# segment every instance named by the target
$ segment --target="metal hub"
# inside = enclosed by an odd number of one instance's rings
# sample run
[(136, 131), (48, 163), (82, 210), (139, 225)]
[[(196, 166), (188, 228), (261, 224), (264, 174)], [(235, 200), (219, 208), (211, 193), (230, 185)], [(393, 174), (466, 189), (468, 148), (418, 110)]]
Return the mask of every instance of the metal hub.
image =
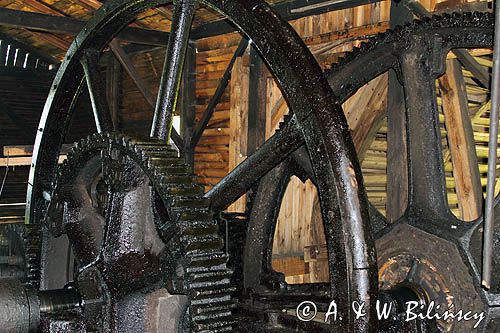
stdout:
[[(406, 224), (398, 224), (389, 232), (376, 241), (379, 266), (379, 283), (381, 291), (394, 289), (403, 284), (416, 286), (424, 295), (426, 308), (433, 307), (431, 314), (443, 315), (447, 310), (451, 313), (456, 313), (460, 310), (486, 315), (487, 306), (482, 299), (480, 289), (475, 282), (470, 270), (465, 264), (458, 247), (451, 242)], [(477, 320), (461, 321), (451, 317), (450, 318), (436, 318), (437, 327), (443, 332), (472, 332)], [(486, 323), (484, 319), (480, 327)]]

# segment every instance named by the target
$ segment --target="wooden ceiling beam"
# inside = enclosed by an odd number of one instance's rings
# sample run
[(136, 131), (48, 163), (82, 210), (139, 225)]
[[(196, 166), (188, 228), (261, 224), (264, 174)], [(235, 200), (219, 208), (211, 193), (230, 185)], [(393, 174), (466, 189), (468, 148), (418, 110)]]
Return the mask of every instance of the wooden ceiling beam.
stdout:
[[(69, 47), (71, 43), (57, 36), (50, 34), (39, 33), (30, 31), (28, 31), (36, 36), (36, 37), (44, 40), (50, 44), (62, 50), (66, 51)], [(43, 13), (48, 14), (59, 16), (63, 15), (62, 13), (45, 4), (35, 0), (23, 0), (23, 4), (35, 10)]]
[(25, 5), (39, 12), (45, 13), (46, 14), (59, 15), (63, 15), (61, 12), (45, 4), (35, 0), (23, 0), (23, 5)]
[[(297, 19), (308, 16), (321, 14), (337, 10), (352, 8), (358, 6), (379, 2), (382, 0), (299, 0), (290, 0), (292, 1), (282, 2), (272, 6), (276, 13), (277, 13), (284, 19), (288, 21)], [(195, 29), (191, 33), (191, 39), (199, 39), (224, 34), (237, 31), (234, 25), (226, 19), (207, 23)]]
[[(18, 28), (23, 28), (43, 32), (49, 32), (68, 35), (76, 35), (82, 30), (86, 22), (63, 16), (59, 16), (23, 11), (15, 10), (4, 8), (0, 8), (0, 25), (8, 26)], [(151, 30), (127, 27), (118, 34), (117, 39), (139, 44), (161, 46), (166, 47), (168, 40), (168, 33), (160, 31)]]
[(66, 51), (68, 50), (70, 45), (71, 45), (71, 42), (65, 40), (59, 37), (49, 33), (42, 33), (34, 31), (29, 31), (29, 32), (38, 38), (44, 40), (50, 44), (62, 50)]

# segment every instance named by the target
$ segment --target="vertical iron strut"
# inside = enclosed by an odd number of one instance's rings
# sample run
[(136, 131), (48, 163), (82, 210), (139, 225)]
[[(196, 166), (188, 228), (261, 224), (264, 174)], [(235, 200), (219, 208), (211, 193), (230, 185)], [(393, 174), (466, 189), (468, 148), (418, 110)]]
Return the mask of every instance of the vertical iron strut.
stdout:
[(177, 0), (175, 4), (170, 34), (165, 58), (164, 67), (160, 84), (150, 136), (165, 140), (169, 140), (172, 125), (172, 121), (175, 110), (182, 74), (183, 68), (192, 21), (196, 6), (197, 0)]
[(497, 0), (495, 3), (495, 20), (494, 39), (493, 62), (491, 92), (491, 106), (488, 151), (487, 189), (486, 197), (484, 221), (484, 234), (482, 266), (482, 285), (489, 290), (491, 281), (491, 273), (493, 241), (494, 213), (494, 192), (496, 177), (496, 163), (497, 151), (498, 129), (499, 106), (500, 100), (500, 36), (500, 2)]

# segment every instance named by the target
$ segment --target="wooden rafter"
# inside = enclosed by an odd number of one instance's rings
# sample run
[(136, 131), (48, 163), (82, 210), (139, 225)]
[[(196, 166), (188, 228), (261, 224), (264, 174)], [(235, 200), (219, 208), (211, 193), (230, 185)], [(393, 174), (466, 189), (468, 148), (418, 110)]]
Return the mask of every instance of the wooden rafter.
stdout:
[[(31, 33), (37, 37), (44, 40), (50, 44), (56, 47), (65, 51), (68, 49), (71, 43), (55, 35), (35, 32), (28, 30)], [(27, 6), (35, 10), (43, 13), (48, 14), (59, 16), (65, 16), (62, 13), (45, 4), (35, 0), (23, 0), (23, 3)]]
[[(82, 30), (87, 22), (64, 16), (39, 13), (16, 10), (5, 8), (0, 8), (0, 25), (37, 31), (68, 35), (76, 35)], [(118, 39), (135, 43), (148, 45), (165, 46), (168, 39), (168, 33), (160, 31), (143, 29), (128, 27), (121, 31), (117, 37)]]

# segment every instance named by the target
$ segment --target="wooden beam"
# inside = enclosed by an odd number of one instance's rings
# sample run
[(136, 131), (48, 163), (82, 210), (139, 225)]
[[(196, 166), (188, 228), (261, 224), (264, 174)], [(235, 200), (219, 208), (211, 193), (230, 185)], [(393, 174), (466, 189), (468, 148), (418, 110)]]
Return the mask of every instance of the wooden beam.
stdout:
[[(382, 0), (347, 0), (343, 1), (333, 0), (293, 0), (291, 1), (284, 1), (273, 6), (273, 9), (284, 19), (288, 21), (297, 19), (308, 16), (321, 14), (337, 10), (345, 9), (368, 4), (373, 4)], [(191, 34), (191, 38), (198, 39), (224, 34), (237, 31), (234, 25), (228, 20), (221, 20), (208, 23), (192, 30)]]
[[(408, 203), (408, 178), (407, 155), (406, 120), (405, 111), (404, 90), (398, 80), (395, 72), (391, 70), (389, 74), (387, 117), (388, 128), (387, 135), (387, 176), (387, 188), (386, 217), (389, 222), (393, 222), (403, 215)], [(391, 28), (405, 23), (413, 19), (412, 13), (404, 6), (400, 3), (392, 2), (390, 12), (390, 22)]]
[(474, 220), (480, 216), (482, 209), (482, 203), (483, 199), (481, 183), (475, 146), (474, 135), (468, 109), (468, 102), (465, 84), (460, 63), (455, 59), (450, 59), (446, 61), (446, 72), (438, 81), (441, 92), (443, 112), (445, 116), (445, 123), (447, 131), (447, 137), (453, 165), (453, 173), (455, 181), (455, 185), (458, 201), (460, 216), (463, 220), (470, 221)]
[[(236, 59), (233, 69), (230, 82), (230, 131), (229, 154), (229, 172), (237, 166), (247, 157), (247, 139), (248, 117), (248, 103), (249, 81), (249, 57), (247, 52), (243, 56)], [(246, 197), (244, 195), (228, 208), (229, 211), (238, 212), (244, 212), (246, 208)]]
[(247, 154), (249, 155), (253, 154), (264, 142), (266, 138), (266, 112), (267, 90), (267, 70), (264, 63), (255, 48), (251, 47), (250, 50), (250, 70), (249, 74), (248, 111), (248, 127)]
[(130, 77), (131, 78), (141, 94), (154, 109), (156, 103), (154, 95), (151, 92), (147, 87), (145, 83), (136, 70), (134, 65), (131, 59), (117, 41), (114, 40), (108, 44), (116, 58), (121, 64)]
[(488, 71), (484, 66), (480, 65), (474, 57), (466, 50), (460, 49), (453, 51), (456, 56), (466, 69), (468, 69), (480, 83), (483, 87), (488, 88), (490, 87), (490, 75)]
[(120, 64), (115, 57), (107, 57), (106, 76), (106, 94), (107, 98), (114, 130), (119, 130), (120, 97), (121, 85), (122, 73)]
[[(72, 43), (57, 36), (50, 34), (43, 34), (29, 31), (33, 34), (39, 38), (44, 40), (60, 49), (66, 51)], [(42, 13), (47, 14), (58, 16), (65, 16), (65, 14), (43, 3), (39, 2), (35, 0), (24, 0), (23, 3), (29, 7), (37, 11)]]
[(214, 111), (226, 89), (226, 88), (231, 77), (231, 73), (236, 59), (242, 55), (247, 47), (248, 43), (247, 39), (243, 37), (240, 42), (229, 63), (226, 68), (225, 72), (220, 80), (218, 85), (214, 94), (211, 98), (207, 106), (195, 128), (192, 136), (190, 140), (190, 146), (194, 148), (197, 144), (203, 133)]
[[(97, 10), (102, 6), (102, 2), (101, 1), (93, 0), (78, 0), (78, 3), (84, 6), (85, 8), (96, 11)], [(142, 28), (147, 28), (147, 25), (146, 25), (142, 22), (138, 20), (137, 20), (131, 25), (136, 26)]]
[(102, 5), (103, 4), (99, 1), (95, 0), (77, 0), (79, 1), (77, 3), (81, 6), (89, 10), (95, 10), (99, 9)]
[[(0, 8), (0, 25), (28, 29), (36, 31), (55, 33), (76, 36), (84, 27), (86, 22), (63, 16), (59, 16), (23, 11), (15, 10), (4, 8)], [(167, 43), (169, 34), (164, 32), (159, 31), (127, 27), (118, 34), (117, 39), (139, 44), (163, 46), (164, 48)]]
[[(0, 167), (21, 166), (30, 166), (32, 163), (32, 158), (33, 157), (30, 156), (26, 157), (8, 157), (0, 158)], [(66, 155), (60, 155), (58, 161), (59, 164), (63, 162), (66, 158)]]
[[(129, 75), (143, 96), (150, 105), (154, 109), (156, 105), (156, 99), (148, 88), (143, 80), (139, 75), (132, 61), (123, 49), (115, 39), (108, 44), (111, 50), (118, 60), (122, 65), (125, 70)], [(171, 134), (172, 139), (180, 151), (183, 152), (185, 146), (184, 141), (176, 130), (173, 127)]]
[(309, 46), (326, 43), (329, 43), (335, 41), (348, 39), (355, 38), (361, 38), (371, 36), (386, 31), (389, 27), (389, 22), (380, 22), (373, 24), (351, 28), (339, 31), (330, 32), (304, 38), (304, 43)]
[[(31, 156), (33, 152), (34, 146), (32, 145), (13, 145), (11, 146), (4, 146), (3, 149), (3, 155), (6, 156), (14, 157), (27, 156)], [(72, 144), (63, 144), (61, 148), (61, 154), (67, 154), (74, 145)]]
[(344, 110), (349, 126), (352, 131), (352, 135), (355, 146), (358, 153), (358, 160), (363, 161), (365, 153), (370, 146), (383, 120), (387, 110), (388, 74), (383, 74), (371, 81), (350, 98), (344, 104)]
[(49, 33), (42, 33), (34, 31), (28, 31), (39, 39), (45, 40), (48, 43), (64, 51), (68, 51), (70, 44), (71, 46), (71, 42), (65, 40), (59, 37)]
[(28, 6), (37, 11), (43, 13), (55, 15), (61, 15), (65, 16), (61, 12), (43, 3), (39, 2), (35, 0), (23, 0), (23, 4)]

